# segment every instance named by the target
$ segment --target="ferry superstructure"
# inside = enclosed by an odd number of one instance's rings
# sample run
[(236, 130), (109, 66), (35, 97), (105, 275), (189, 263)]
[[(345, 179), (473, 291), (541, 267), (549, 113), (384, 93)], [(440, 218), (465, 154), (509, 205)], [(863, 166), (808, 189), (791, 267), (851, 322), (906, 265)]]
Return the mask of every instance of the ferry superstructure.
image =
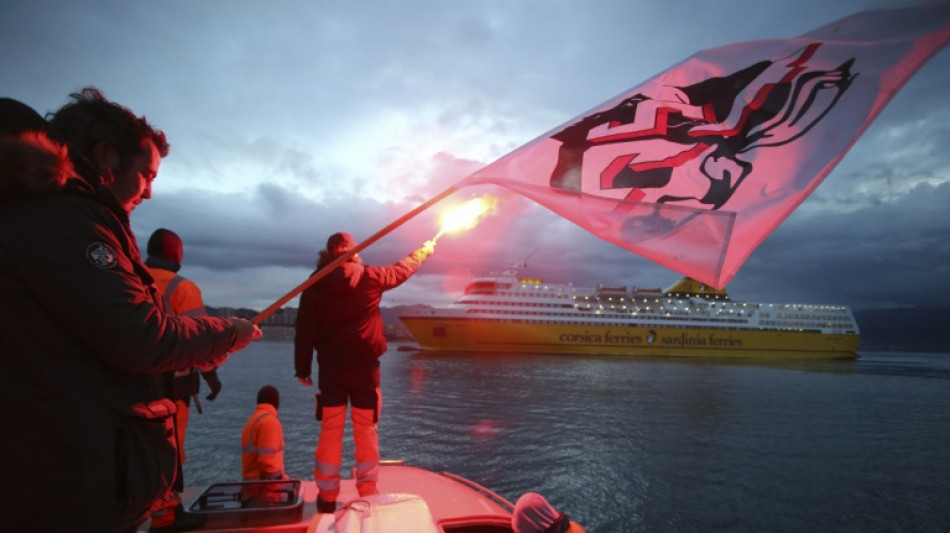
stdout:
[(853, 358), (857, 356), (859, 328), (848, 306), (833, 305), (745, 303), (732, 300), (725, 290), (718, 290), (686, 277), (665, 290), (604, 286), (586, 289), (567, 284), (549, 284), (538, 278), (518, 277), (518, 268), (514, 267), (498, 275), (476, 278), (469, 283), (461, 297), (447, 307), (414, 306), (400, 312), (399, 317), (423, 350), (489, 352), (518, 352), (665, 356), (722, 356), (792, 358)]

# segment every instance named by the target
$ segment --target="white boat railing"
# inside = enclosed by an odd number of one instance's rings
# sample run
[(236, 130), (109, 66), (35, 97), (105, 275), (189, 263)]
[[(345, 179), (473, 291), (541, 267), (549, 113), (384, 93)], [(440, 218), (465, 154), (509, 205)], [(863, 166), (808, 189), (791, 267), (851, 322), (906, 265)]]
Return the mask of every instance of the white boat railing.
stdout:
[(468, 479), (442, 470), (441, 475), (445, 476), (478, 492), (490, 499), (494, 501), (509, 512), (513, 512), (514, 506), (511, 502), (489, 489), (475, 482)]

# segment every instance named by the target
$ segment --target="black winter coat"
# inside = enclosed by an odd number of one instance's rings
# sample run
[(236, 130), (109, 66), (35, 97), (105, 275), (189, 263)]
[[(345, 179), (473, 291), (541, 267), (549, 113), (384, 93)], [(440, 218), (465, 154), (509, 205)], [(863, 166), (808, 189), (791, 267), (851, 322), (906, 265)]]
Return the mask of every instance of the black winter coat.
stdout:
[(400, 285), (416, 272), (428, 255), (423, 247), (393, 265), (385, 267), (365, 266), (356, 262), (344, 263), (306, 289), (301, 296), (297, 318), (295, 340), (295, 372), (298, 377), (311, 377), (314, 350), (316, 350), (318, 365), (323, 368), (375, 368), (379, 366), (378, 359), (386, 350), (383, 322), (379, 308), (383, 293)]
[(4, 461), (4, 480), (0, 485), (0, 511), (5, 529), (12, 531), (110, 531), (138, 524), (173, 482), (178, 469), (173, 426), (164, 399), (170, 394), (168, 372), (209, 361), (227, 352), (234, 343), (234, 329), (225, 319), (176, 317), (165, 313), (152, 279), (142, 260), (127, 216), (108, 189), (98, 185), (97, 176), (70, 177), (65, 151), (38, 139), (0, 138), (0, 398), (7, 412), (0, 435), (0, 456)]

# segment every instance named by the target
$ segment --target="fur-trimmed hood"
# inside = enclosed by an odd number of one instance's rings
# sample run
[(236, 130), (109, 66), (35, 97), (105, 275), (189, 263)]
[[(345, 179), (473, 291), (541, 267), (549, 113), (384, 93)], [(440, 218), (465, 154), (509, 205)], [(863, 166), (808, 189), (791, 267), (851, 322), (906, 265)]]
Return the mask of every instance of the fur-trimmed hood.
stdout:
[(50, 139), (44, 132), (28, 131), (17, 136), (7, 135), (0, 136), (0, 204), (26, 196), (49, 194), (60, 190), (71, 180), (78, 180), (66, 147)]

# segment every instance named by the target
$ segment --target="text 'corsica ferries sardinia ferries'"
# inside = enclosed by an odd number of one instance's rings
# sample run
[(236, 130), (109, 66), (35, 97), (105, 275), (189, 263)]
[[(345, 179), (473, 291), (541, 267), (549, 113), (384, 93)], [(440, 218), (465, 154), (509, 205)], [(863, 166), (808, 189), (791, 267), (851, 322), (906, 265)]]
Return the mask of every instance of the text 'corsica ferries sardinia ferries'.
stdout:
[(584, 289), (562, 284), (546, 284), (541, 279), (517, 277), (519, 267), (513, 267), (500, 275), (478, 278), (469, 283), (461, 297), (448, 307), (413, 306), (400, 312), (399, 317), (414, 337), (422, 350), (681, 356), (706, 356), (840, 358), (856, 358), (858, 345), (858, 326), (850, 310), (844, 306), (796, 304), (763, 304), (732, 301), (724, 290), (718, 290), (686, 277), (666, 290), (600, 286), (594, 289)]

